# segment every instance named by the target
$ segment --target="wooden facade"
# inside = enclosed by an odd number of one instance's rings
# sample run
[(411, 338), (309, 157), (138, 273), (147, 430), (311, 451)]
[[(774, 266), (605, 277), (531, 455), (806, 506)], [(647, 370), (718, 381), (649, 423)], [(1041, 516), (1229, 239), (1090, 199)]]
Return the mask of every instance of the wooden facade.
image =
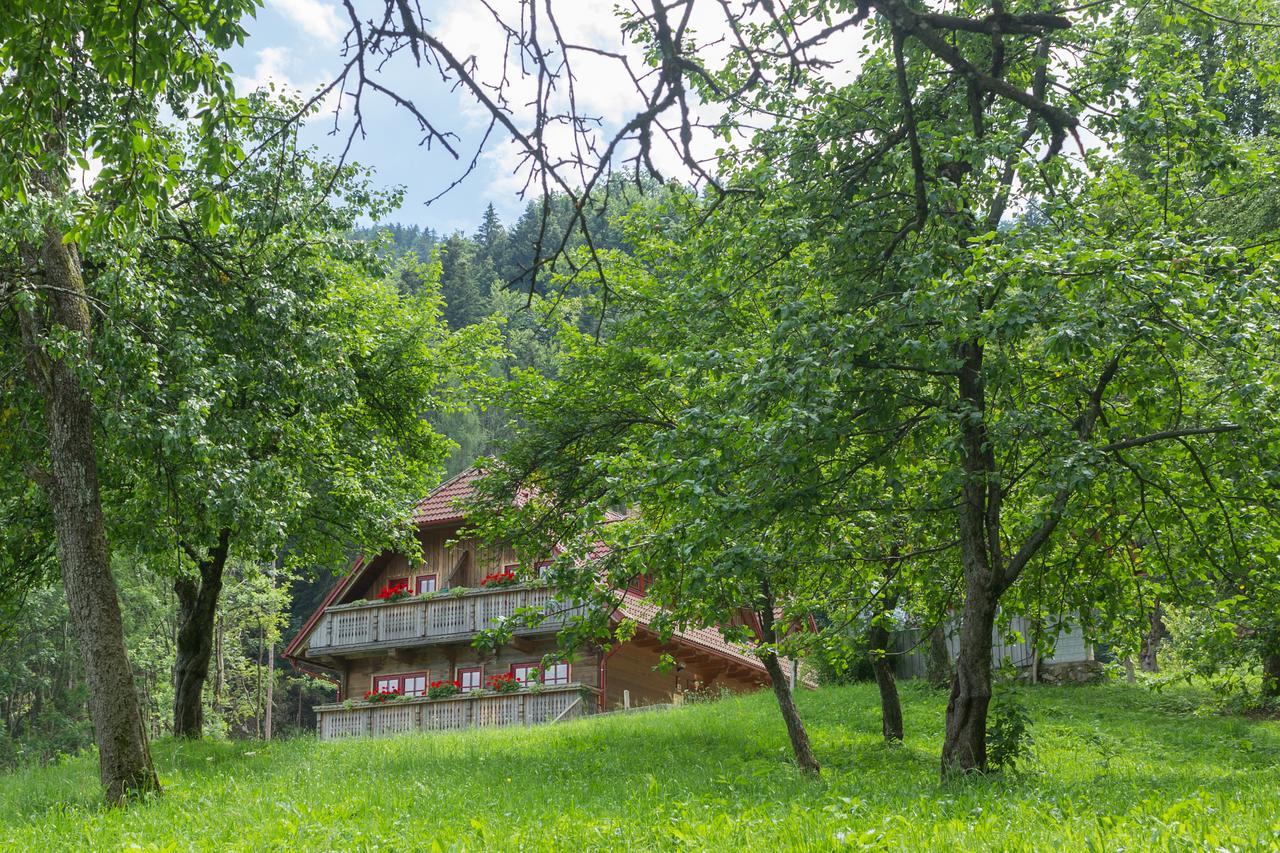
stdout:
[[(629, 591), (613, 618), (633, 618), (639, 627), (631, 641), (605, 649), (586, 649), (566, 661), (556, 657), (556, 634), (582, 607), (559, 599), (554, 590), (536, 582), (495, 587), (482, 585), (486, 576), (518, 563), (512, 549), (457, 537), (463, 521), (453, 506), (479, 474), (470, 470), (441, 486), (420, 503), (416, 515), (422, 552), (418, 563), (391, 552), (358, 561), (288, 646), (284, 655), (300, 665), (324, 668), (338, 685), (338, 702), (316, 707), (318, 733), (321, 739), (497, 725), (525, 725), (567, 719), (604, 710), (670, 702), (677, 695), (690, 690), (723, 687), (735, 691), (755, 689), (769, 682), (759, 660), (724, 641), (717, 631), (691, 630), (662, 641), (647, 626), (656, 611)], [(546, 615), (540, 624), (516, 629), (507, 645), (492, 651), (473, 647), (477, 634), (522, 608), (535, 608)], [(430, 699), (425, 693), (433, 682), (460, 681), (465, 692), (453, 697)], [(523, 684), (511, 694), (484, 688), (492, 676), (509, 676)], [(403, 582), (412, 595), (395, 601), (378, 600), (379, 591)], [(366, 693), (383, 689), (405, 694), (386, 701), (366, 701)], [(665, 654), (677, 662), (672, 669), (657, 666)], [(530, 670), (550, 661), (541, 675)]]

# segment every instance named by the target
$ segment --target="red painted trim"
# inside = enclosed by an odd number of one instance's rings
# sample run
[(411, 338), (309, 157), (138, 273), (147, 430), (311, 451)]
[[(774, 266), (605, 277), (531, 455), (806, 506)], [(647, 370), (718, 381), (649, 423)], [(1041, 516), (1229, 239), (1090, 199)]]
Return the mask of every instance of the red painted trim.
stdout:
[(599, 711), (603, 712), (606, 708), (606, 686), (607, 664), (608, 659), (620, 649), (623, 644), (619, 643), (615, 643), (605, 654), (600, 657), (598, 668), (598, 690), (599, 690), (597, 702)]
[(405, 694), (405, 679), (420, 677), (424, 678), (423, 695), (430, 684), (430, 670), (390, 673), (375, 674), (371, 676), (370, 686), (371, 690), (377, 689), (378, 680), (389, 681), (394, 680), (396, 689), (403, 695)]
[[(546, 684), (544, 669), (541, 660), (537, 661), (518, 661), (511, 664), (507, 673), (514, 675), (517, 667), (531, 667), (539, 669), (539, 683)], [(567, 678), (567, 682), (554, 682), (557, 684), (571, 683), (573, 670), (571, 662), (565, 659), (557, 660), (556, 665), (565, 665), (568, 669)]]
[(439, 581), (438, 574), (434, 573), (426, 574), (414, 576), (414, 585), (413, 587), (414, 593), (419, 595), (426, 591), (420, 588), (419, 582), (429, 578), (435, 581), (434, 591), (439, 589)]
[[(551, 665), (558, 666), (562, 665), (566, 667), (566, 681), (562, 681), (549, 682), (554, 685), (564, 685), (572, 683), (573, 677), (573, 666), (570, 661), (562, 659)], [(540, 683), (547, 684), (545, 668), (540, 666)]]
[[(462, 672), (477, 672), (479, 676), (476, 687), (470, 689), (473, 690), (483, 688), (484, 670), (484, 665), (455, 667), (455, 680), (462, 682)], [(467, 688), (463, 687), (461, 692), (470, 692)]]
[(540, 661), (518, 661), (511, 664), (508, 670), (508, 673), (514, 675), (517, 667), (531, 667), (540, 669), (541, 665)]

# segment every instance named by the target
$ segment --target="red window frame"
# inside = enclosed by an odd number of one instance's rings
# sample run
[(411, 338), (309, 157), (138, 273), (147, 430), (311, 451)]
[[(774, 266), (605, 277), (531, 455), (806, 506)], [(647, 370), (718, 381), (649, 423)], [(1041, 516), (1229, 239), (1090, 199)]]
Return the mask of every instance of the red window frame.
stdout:
[[(414, 593), (420, 595), (426, 592), (433, 592), (438, 590), (438, 575), (434, 573), (429, 574), (419, 575), (414, 578)], [(430, 589), (423, 589), (423, 581), (430, 581)]]
[[(514, 678), (522, 684), (528, 684), (528, 670), (535, 669), (540, 669), (540, 662), (535, 661), (531, 662), (530, 661), (513, 663), (508, 671)], [(518, 670), (525, 670), (525, 678), (519, 677)]]
[(408, 587), (410, 578), (406, 576), (402, 577), (389, 578), (386, 584), (387, 587), (394, 587), (400, 584), (404, 584), (407, 589)]
[[(425, 695), (430, 682), (430, 670), (400, 673), (382, 674), (373, 676), (371, 686), (374, 691), (380, 691), (384, 689), (393, 689), (403, 695), (421, 696)], [(408, 689), (410, 685), (406, 682), (410, 679), (421, 679), (421, 685), (414, 684), (415, 691), (410, 693)]]
[[(457, 667), (455, 671), (455, 678), (460, 684), (460, 689), (463, 693), (481, 689), (483, 686), (483, 673), (484, 667), (482, 666), (461, 667)], [(468, 685), (468, 680), (463, 676), (475, 673), (475, 679), (474, 684)]]
[[(544, 669), (541, 674), (541, 680), (543, 684), (550, 685), (566, 685), (571, 683), (572, 677), (571, 664), (567, 661), (560, 661)], [(559, 672), (563, 667), (563, 673)]]
[[(509, 671), (511, 675), (522, 684), (528, 684), (527, 671), (535, 668), (539, 670), (539, 683), (553, 685), (563, 685), (571, 683), (572, 671), (568, 661), (560, 661), (544, 669), (540, 661), (531, 661), (512, 663)], [(525, 678), (521, 678), (517, 670), (525, 670), (526, 674)], [(561, 674), (560, 667), (564, 668)], [(547, 678), (550, 673), (551, 679)]]

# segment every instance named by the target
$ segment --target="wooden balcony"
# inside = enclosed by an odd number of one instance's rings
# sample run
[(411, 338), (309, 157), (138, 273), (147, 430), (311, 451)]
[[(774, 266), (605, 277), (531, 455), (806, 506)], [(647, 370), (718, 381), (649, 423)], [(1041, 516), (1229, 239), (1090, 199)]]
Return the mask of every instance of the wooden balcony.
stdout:
[(578, 684), (569, 684), (503, 694), (479, 691), (443, 699), (409, 698), (382, 703), (359, 702), (316, 706), (317, 734), (321, 740), (363, 736), (382, 736), (408, 732), (456, 730), (478, 727), (529, 725), (559, 721), (589, 714), (595, 710), (597, 690)]
[(426, 599), (410, 599), (393, 602), (358, 602), (330, 607), (325, 611), (308, 640), (308, 655), (329, 657), (396, 648), (466, 641), (474, 637), (477, 632), (495, 627), (502, 620), (525, 608), (531, 608), (546, 615), (537, 626), (517, 627), (513, 632), (517, 637), (558, 631), (568, 620), (582, 612), (582, 607), (557, 601), (553, 590), (544, 586), (522, 585), (491, 589), (475, 589), (456, 594), (446, 591)]

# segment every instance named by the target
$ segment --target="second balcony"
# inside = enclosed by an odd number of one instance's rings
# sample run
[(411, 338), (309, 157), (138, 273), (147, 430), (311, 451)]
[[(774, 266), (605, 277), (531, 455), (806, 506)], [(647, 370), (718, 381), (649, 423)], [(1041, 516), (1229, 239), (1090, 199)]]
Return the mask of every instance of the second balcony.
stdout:
[(307, 640), (309, 654), (317, 656), (347, 655), (396, 647), (410, 647), (468, 641), (481, 631), (496, 627), (500, 621), (521, 611), (539, 614), (529, 625), (516, 627), (513, 632), (516, 636), (553, 633), (582, 611), (582, 607), (557, 600), (554, 590), (544, 586), (521, 585), (489, 589), (448, 590), (423, 598), (410, 598), (392, 602), (364, 601), (328, 607)]

